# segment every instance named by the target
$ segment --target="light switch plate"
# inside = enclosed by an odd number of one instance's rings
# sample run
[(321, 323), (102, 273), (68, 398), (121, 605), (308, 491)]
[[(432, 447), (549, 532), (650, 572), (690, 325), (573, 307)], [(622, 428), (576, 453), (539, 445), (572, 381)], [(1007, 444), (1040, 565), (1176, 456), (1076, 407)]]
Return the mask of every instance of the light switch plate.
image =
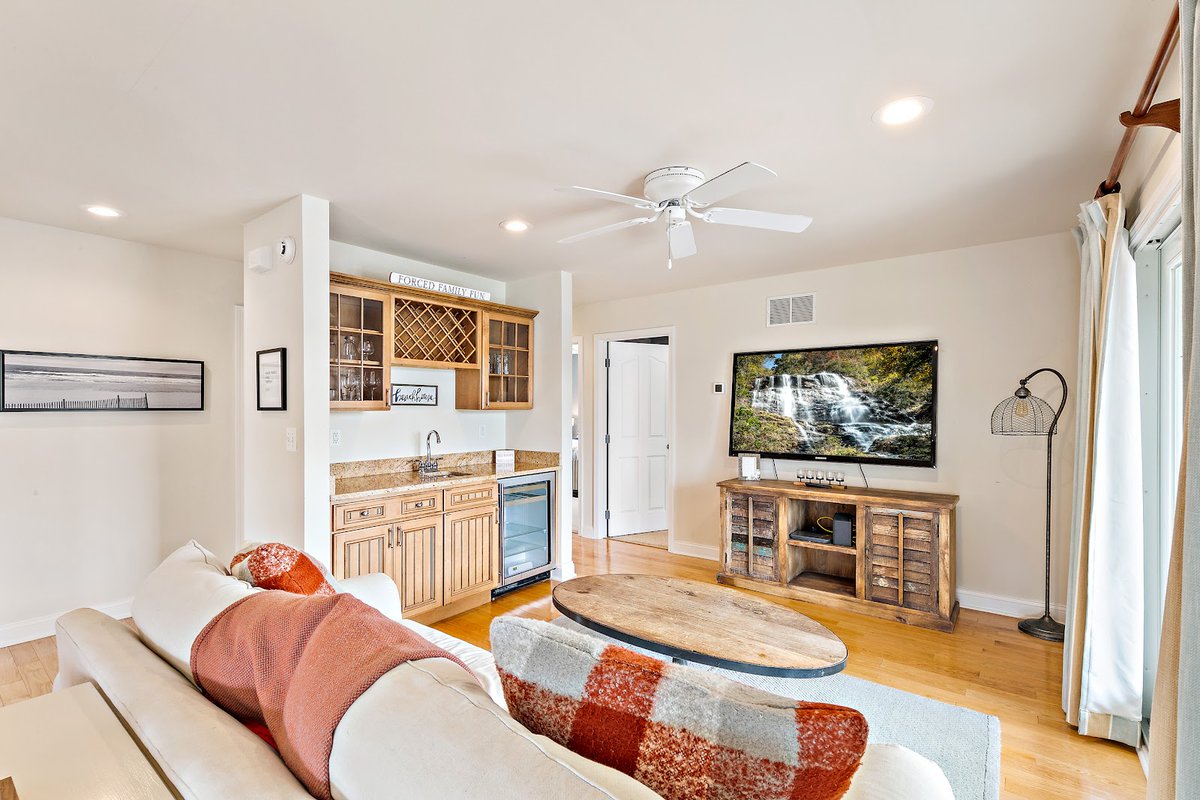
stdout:
[(287, 452), (297, 452), (297, 429), (293, 427), (287, 427), (285, 433), (285, 444)]
[(338, 429), (331, 429), (330, 434), (330, 445), (333, 447), (339, 447), (342, 443), (341, 431)]

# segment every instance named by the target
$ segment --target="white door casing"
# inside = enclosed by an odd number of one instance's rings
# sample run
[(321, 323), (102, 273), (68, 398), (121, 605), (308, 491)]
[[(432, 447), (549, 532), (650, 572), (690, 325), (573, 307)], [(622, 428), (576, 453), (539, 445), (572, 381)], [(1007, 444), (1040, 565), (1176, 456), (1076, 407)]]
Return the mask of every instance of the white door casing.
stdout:
[(669, 421), (668, 405), (669, 347), (662, 345), (611, 341), (609, 345), (608, 390), (608, 504), (610, 513), (608, 536), (616, 536), (667, 529), (667, 517)]

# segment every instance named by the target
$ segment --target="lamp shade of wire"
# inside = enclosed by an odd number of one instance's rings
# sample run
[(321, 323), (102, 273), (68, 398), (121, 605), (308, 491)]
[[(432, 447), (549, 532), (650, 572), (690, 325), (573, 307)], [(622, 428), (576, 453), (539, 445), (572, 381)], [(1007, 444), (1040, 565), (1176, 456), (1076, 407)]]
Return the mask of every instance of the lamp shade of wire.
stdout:
[(1055, 421), (1055, 412), (1048, 403), (1021, 386), (1014, 394), (1001, 401), (992, 412), (991, 421), (991, 433), (998, 435), (1030, 436), (1050, 434)]

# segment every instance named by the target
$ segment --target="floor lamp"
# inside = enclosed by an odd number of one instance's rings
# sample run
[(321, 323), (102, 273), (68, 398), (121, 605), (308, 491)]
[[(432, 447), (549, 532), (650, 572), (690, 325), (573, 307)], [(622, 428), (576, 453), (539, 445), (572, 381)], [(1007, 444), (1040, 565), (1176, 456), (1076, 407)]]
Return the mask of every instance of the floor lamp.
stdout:
[[(1057, 431), (1057, 424), (1065, 406), (1068, 392), (1066, 380), (1060, 372), (1051, 368), (1040, 368), (1022, 379), (1013, 395), (1002, 400), (993, 410), (991, 420), (991, 433), (997, 435), (1045, 436), (1047, 452), (1046, 487), (1045, 595), (1044, 613), (1042, 617), (1021, 620), (1017, 627), (1024, 633), (1049, 641), (1064, 641), (1064, 624), (1053, 619), (1050, 612), (1052, 463), (1053, 437)], [(1053, 373), (1062, 383), (1062, 396), (1057, 410), (1052, 410), (1049, 404), (1029, 391), (1026, 385), (1032, 378), (1043, 372)]]

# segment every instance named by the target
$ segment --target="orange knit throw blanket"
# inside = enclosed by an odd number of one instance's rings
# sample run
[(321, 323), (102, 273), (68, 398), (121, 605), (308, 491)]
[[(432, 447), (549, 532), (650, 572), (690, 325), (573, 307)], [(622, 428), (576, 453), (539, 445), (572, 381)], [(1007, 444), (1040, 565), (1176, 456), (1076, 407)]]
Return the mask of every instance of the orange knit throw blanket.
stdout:
[(280, 591), (264, 591), (240, 600), (223, 611), (202, 630), (191, 649), (191, 667), (198, 685), (212, 701), (240, 720), (265, 723), (278, 746), (281, 757), (310, 793), (319, 798), (330, 798), (329, 761), (335, 729), (350, 705), (380, 677), (403, 662), (429, 658), (447, 658), (467, 667), (458, 659), (350, 595), (306, 596)]

